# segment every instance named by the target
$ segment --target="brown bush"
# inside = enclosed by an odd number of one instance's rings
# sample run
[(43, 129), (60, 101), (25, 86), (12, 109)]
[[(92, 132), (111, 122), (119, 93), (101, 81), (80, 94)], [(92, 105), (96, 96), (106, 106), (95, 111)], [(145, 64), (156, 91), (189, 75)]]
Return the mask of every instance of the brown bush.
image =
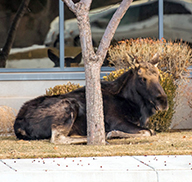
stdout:
[(148, 61), (152, 58), (154, 54), (158, 52), (160, 56), (159, 58), (160, 60), (158, 67), (167, 72), (172, 74), (174, 78), (175, 79), (182, 78), (187, 69), (192, 63), (192, 51), (189, 46), (185, 43), (176, 43), (169, 41), (168, 42), (164, 39), (160, 40), (154, 40), (149, 38), (143, 39), (138, 39), (140, 38), (136, 39), (132, 39), (123, 41), (119, 41), (116, 45), (110, 47), (109, 50), (109, 60), (117, 69), (126, 68), (128, 67), (131, 60), (128, 54), (132, 55), (138, 59), (139, 60)]
[(15, 119), (16, 113), (17, 112), (13, 109), (9, 107), (5, 106), (0, 106), (0, 135), (5, 135), (3, 136), (13, 134), (13, 124)]
[(56, 85), (55, 87), (47, 89), (46, 91), (46, 95), (50, 96), (55, 95), (65, 94), (72, 91), (77, 89), (81, 87), (79, 84), (76, 84), (69, 82), (66, 84), (60, 85)]

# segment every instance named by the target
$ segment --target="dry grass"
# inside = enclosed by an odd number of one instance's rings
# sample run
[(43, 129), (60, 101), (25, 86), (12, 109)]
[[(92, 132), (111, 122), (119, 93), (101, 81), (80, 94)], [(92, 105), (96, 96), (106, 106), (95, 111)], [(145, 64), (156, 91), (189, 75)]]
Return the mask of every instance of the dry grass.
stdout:
[(13, 134), (13, 124), (15, 119), (16, 113), (16, 111), (11, 108), (7, 106), (0, 106), (0, 135), (8, 135)]
[(14, 137), (0, 137), (0, 158), (35, 158), (58, 157), (78, 157), (82, 156), (86, 157), (91, 156), (114, 156), (137, 155), (192, 155), (192, 131), (186, 131), (184, 132), (160, 133), (155, 136), (150, 137), (136, 138), (122, 139), (110, 140), (108, 145), (102, 146), (73, 145), (56, 145), (49, 142), (49, 140), (33, 141), (28, 141), (18, 140)]

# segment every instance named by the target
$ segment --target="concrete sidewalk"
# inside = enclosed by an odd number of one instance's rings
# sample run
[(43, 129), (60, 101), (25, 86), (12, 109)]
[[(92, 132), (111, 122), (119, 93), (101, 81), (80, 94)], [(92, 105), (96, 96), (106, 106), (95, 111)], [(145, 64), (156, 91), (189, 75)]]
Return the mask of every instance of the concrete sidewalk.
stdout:
[(133, 182), (192, 182), (192, 155), (185, 155), (181, 156), (139, 156), (107, 157), (93, 157), (67, 158), (23, 159), (0, 159), (0, 182), (21, 182), (25, 181), (30, 182), (65, 182)]

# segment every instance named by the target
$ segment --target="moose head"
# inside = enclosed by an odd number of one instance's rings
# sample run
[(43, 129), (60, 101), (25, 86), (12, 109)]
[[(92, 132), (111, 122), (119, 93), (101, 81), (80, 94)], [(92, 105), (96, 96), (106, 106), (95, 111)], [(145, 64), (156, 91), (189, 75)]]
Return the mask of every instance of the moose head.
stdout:
[(156, 113), (156, 111), (160, 111), (167, 110), (168, 108), (167, 96), (164, 91), (159, 81), (160, 75), (159, 69), (157, 67), (159, 60), (159, 54), (155, 54), (151, 60), (147, 62), (148, 61), (139, 61), (135, 58), (130, 55), (129, 56), (131, 57), (132, 61), (131, 65), (134, 75), (133, 79), (134, 81), (134, 85), (133, 83), (135, 95), (134, 99), (139, 103), (141, 108), (140, 110), (141, 112), (140, 125), (143, 126), (147, 123), (148, 119), (148, 117)]

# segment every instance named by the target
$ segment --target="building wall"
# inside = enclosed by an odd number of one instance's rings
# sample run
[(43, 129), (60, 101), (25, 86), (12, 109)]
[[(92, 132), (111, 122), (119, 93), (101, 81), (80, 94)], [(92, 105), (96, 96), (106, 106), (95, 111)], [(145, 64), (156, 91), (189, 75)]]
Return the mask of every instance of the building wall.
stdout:
[[(68, 81), (55, 80), (53, 81), (0, 81), (0, 106), (7, 106), (12, 108), (18, 111), (23, 104), (25, 102), (41, 95), (43, 95), (46, 93), (46, 89), (53, 87), (56, 85), (66, 84)], [(69, 80), (73, 83), (79, 83), (80, 85), (84, 85), (85, 81), (83, 80)]]
[(192, 103), (191, 93), (192, 91), (192, 79), (190, 79), (186, 82), (188, 83), (184, 83), (187, 81), (184, 81), (183, 85), (186, 84), (186, 88), (183, 90), (184, 87), (182, 86), (180, 89), (178, 86), (177, 91), (180, 94), (178, 94), (175, 100), (176, 101), (176, 105), (175, 112), (172, 123), (170, 127), (173, 129), (192, 129), (192, 109), (190, 106)]

